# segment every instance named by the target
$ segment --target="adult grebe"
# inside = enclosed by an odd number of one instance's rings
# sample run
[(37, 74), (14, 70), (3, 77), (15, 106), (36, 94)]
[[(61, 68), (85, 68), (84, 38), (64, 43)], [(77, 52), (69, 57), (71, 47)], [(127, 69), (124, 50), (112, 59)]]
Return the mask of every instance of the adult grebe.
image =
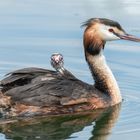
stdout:
[[(98, 18), (93, 18), (84, 23), (86, 27), (84, 34), (84, 45), (85, 57), (91, 71), (93, 77), (95, 81), (95, 85), (90, 85), (81, 81), (74, 77), (68, 78), (64, 75), (54, 71), (38, 69), (39, 68), (33, 69), (29, 68), (23, 69), (13, 72), (5, 79), (1, 81), (2, 91), (5, 97), (9, 96), (11, 103), (11, 107), (15, 114), (18, 116), (22, 114), (34, 114), (32, 115), (41, 114), (51, 114), (66, 113), (75, 112), (94, 109), (107, 107), (115, 105), (121, 103), (122, 99), (118, 85), (111, 71), (107, 65), (102, 51), (104, 48), (106, 41), (117, 40), (121, 39), (135, 41), (140, 42), (140, 39), (126, 33), (122, 28), (119, 23), (108, 19)], [(44, 80), (35, 80), (37, 82), (32, 82), (36, 76), (36, 78), (40, 77), (40, 71), (46, 74), (43, 74)]]

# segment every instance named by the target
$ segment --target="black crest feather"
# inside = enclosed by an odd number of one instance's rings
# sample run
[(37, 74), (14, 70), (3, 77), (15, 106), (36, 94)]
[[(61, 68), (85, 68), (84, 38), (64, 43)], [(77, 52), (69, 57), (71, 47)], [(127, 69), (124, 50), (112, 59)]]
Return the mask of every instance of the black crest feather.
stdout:
[(103, 18), (92, 18), (88, 20), (82, 24), (82, 27), (87, 26), (89, 26), (96, 22), (97, 22), (110, 26), (116, 27), (120, 30), (124, 31), (120, 24), (117, 22), (109, 19)]

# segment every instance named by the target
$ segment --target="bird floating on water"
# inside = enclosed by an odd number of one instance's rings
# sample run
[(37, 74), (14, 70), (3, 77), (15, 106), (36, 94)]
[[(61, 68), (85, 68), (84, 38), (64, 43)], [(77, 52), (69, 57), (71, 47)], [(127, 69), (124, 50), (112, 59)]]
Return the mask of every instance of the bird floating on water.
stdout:
[(2, 96), (1, 100), (7, 99), (7, 103), (8, 109), (10, 116), (14, 115), (17, 116), (37, 115), (56, 114), (70, 113), (82, 111), (92, 110), (100, 108), (104, 108), (112, 106), (121, 103), (122, 99), (118, 85), (116, 80), (106, 62), (105, 58), (103, 54), (103, 50), (107, 41), (118, 40), (120, 39), (133, 41), (140, 42), (140, 39), (126, 33), (119, 23), (115, 21), (107, 19), (101, 18), (91, 18), (82, 25), (86, 27), (83, 38), (85, 57), (86, 60), (94, 80), (96, 84), (91, 85), (82, 81), (78, 79), (74, 76), (67, 70), (63, 66), (63, 59), (62, 55), (56, 53), (52, 55), (51, 60), (51, 65), (57, 70), (55, 71), (38, 68), (26, 68), (14, 71), (8, 74), (1, 82), (1, 92)]

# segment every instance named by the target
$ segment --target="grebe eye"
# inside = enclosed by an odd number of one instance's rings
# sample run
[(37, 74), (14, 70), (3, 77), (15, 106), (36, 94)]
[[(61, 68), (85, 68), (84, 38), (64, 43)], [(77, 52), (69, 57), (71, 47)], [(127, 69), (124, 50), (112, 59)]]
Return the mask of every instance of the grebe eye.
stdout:
[(61, 55), (59, 58), (60, 61), (64, 59), (63, 58)]
[(55, 60), (54, 56), (50, 58), (52, 59), (50, 60), (54, 61)]
[(107, 30), (110, 32), (114, 32), (115, 31), (111, 28)]

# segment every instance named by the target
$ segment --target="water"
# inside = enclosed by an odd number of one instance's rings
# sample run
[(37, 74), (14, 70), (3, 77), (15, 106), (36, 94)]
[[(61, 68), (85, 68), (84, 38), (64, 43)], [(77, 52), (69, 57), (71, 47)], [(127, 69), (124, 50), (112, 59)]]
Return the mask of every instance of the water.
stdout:
[[(93, 81), (86, 63), (84, 59), (84, 55), (82, 45), (82, 40), (83, 28), (80, 28), (81, 23), (91, 17), (104, 17), (118, 21), (128, 33), (133, 34), (140, 37), (140, 18), (139, 20), (140, 12), (140, 2), (137, 0), (120, 0), (116, 1), (108, 0), (66, 0), (68, 1), (60, 0), (55, 1), (53, 0), (49, 1), (43, 0), (8, 0), (4, 1), (0, 1), (0, 78), (2, 78), (4, 74), (13, 70), (20, 68), (32, 66), (42, 67), (51, 69), (49, 62), (50, 55), (54, 52), (59, 52), (64, 55), (65, 65), (72, 73), (82, 80), (92, 84)], [(108, 63), (112, 70), (119, 84), (124, 101), (121, 106), (118, 106), (109, 110), (101, 110), (86, 114), (71, 115), (54, 117), (50, 117), (34, 119), (26, 119), (21, 121), (0, 125), (0, 140), (30, 140), (34, 139), (49, 140), (59, 140), (64, 139), (79, 140), (107, 140), (130, 139), (139, 140), (140, 134), (140, 114), (139, 110), (140, 106), (140, 93), (139, 95), (140, 87), (139, 85), (140, 81), (140, 76), (139, 72), (140, 66), (139, 59), (140, 61), (140, 44), (138, 43), (123, 41), (117, 41), (113, 42), (106, 43), (105, 53), (104, 51)]]

